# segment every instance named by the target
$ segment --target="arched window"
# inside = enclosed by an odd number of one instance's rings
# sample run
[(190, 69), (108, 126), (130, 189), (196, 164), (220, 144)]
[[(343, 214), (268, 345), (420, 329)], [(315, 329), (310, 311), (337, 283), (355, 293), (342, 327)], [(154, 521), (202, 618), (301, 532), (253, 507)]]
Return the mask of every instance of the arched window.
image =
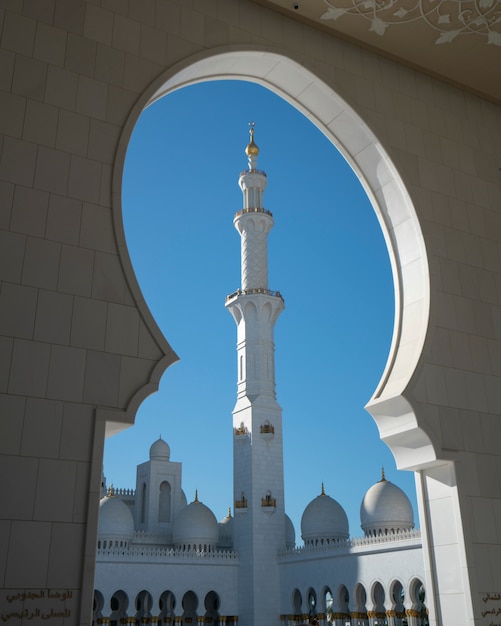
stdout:
[(142, 525), (146, 522), (146, 485), (144, 482), (142, 486), (141, 497), (141, 517), (140, 519)]
[(158, 520), (160, 522), (170, 522), (171, 518), (171, 487), (170, 482), (164, 481), (160, 484), (159, 495)]

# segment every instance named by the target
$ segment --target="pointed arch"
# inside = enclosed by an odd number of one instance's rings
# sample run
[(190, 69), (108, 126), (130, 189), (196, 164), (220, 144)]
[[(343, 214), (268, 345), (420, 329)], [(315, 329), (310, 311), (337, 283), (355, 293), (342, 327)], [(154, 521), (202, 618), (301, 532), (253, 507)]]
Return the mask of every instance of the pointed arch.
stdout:
[(170, 483), (167, 481), (162, 481), (159, 487), (159, 495), (158, 520), (160, 523), (165, 522), (171, 522), (171, 493), (172, 491)]
[[(121, 204), (122, 175), (127, 145), (135, 123), (144, 108), (172, 91), (197, 82), (221, 79), (237, 79), (255, 82), (273, 91), (305, 115), (339, 149), (358, 176), (380, 221), (391, 261), (395, 291), (395, 322), (391, 349), (383, 375), (366, 407), (377, 423), (381, 437), (391, 449), (400, 468), (413, 468), (436, 460), (435, 450), (429, 435), (419, 423), (411, 405), (404, 395), (418, 364), (425, 341), (429, 316), (429, 271), (424, 241), (411, 199), (395, 166), (374, 133), (356, 112), (316, 74), (297, 61), (270, 50), (255, 46), (241, 49), (227, 48), (201, 52), (173, 66), (155, 81), (135, 106), (125, 126), (115, 163), (113, 179), (113, 212), (119, 247), (126, 272), (133, 272), (127, 249), (123, 227)], [(130, 403), (137, 409), (140, 390)]]

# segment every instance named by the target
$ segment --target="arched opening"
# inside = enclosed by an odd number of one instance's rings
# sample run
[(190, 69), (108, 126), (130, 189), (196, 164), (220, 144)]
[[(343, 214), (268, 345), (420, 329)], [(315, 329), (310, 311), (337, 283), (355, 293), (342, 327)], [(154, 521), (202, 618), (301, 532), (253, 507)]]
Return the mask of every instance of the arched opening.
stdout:
[(298, 589), (294, 589), (292, 596), (292, 608), (293, 618), (296, 623), (300, 623), (303, 617), (302, 610), (302, 597), (301, 593)]
[[(116, 162), (114, 188), (117, 195), (114, 208), (118, 234), (122, 233), (121, 186), (125, 151), (134, 125), (143, 108), (167, 94), (181, 87), (201, 81), (222, 78), (241, 78), (265, 85), (308, 116), (343, 153), (359, 176), (362, 183), (381, 219), (393, 263), (397, 301), (397, 316), (393, 345), (387, 368), (374, 395), (374, 399), (392, 396), (405, 385), (413, 371), (421, 352), (428, 318), (428, 270), (423, 241), (411, 201), (393, 164), (369, 128), (346, 103), (315, 75), (295, 61), (270, 52), (253, 50), (224, 52), (192, 59), (170, 70), (156, 81), (136, 106), (129, 120)], [(414, 314), (413, 323), (404, 323), (409, 312), (408, 307), (412, 308)], [(405, 354), (398, 349), (404, 344), (411, 343)], [(126, 245), (124, 240), (122, 254), (126, 254)], [(130, 260), (125, 258), (127, 265), (130, 270)]]
[(144, 621), (151, 617), (151, 612), (153, 605), (153, 599), (151, 594), (147, 590), (143, 590), (137, 594), (135, 602), (135, 607), (136, 611), (135, 616), (137, 621)]
[(345, 585), (340, 585), (333, 598), (331, 617), (335, 626), (344, 626), (347, 622), (349, 623), (351, 618), (350, 603), (350, 598), (348, 590)]
[(94, 593), (93, 603), (92, 618), (92, 626), (94, 626), (99, 623), (103, 615), (102, 613), (105, 603), (103, 594), (99, 590), (95, 590)]
[(410, 606), (407, 607), (407, 613), (409, 617), (414, 618), (414, 623), (418, 626), (428, 626), (429, 622), (428, 617), (428, 609), (426, 605), (426, 594), (424, 585), (422, 581), (418, 579), (413, 579), (410, 584), (409, 589), (409, 600)]
[(160, 596), (159, 601), (159, 608), (160, 612), (159, 616), (161, 620), (166, 623), (174, 621), (175, 614), (174, 612), (176, 604), (176, 599), (174, 593), (168, 590), (163, 592)]
[(368, 626), (367, 599), (367, 594), (363, 584), (357, 583), (354, 590), (353, 597), (353, 606), (351, 615), (352, 621), (352, 625), (361, 626)]
[(378, 581), (373, 586), (371, 592), (371, 600), (372, 604), (371, 613), (374, 626), (385, 626), (387, 623), (387, 617), (384, 602), (385, 604), (385, 593), (382, 584)]
[(111, 597), (109, 606), (110, 610), (109, 618), (109, 622), (111, 626), (118, 626), (123, 619), (127, 618), (127, 612), (129, 601), (127, 594), (122, 590), (118, 590)]
[(321, 607), (322, 611), (325, 615), (329, 622), (334, 620), (331, 619), (333, 610), (334, 598), (332, 593), (329, 587), (325, 587), (323, 591), (323, 606)]
[[(358, 175), (380, 221), (392, 263), (396, 303), (395, 327), (387, 366), (369, 404), (369, 408), (376, 420), (382, 437), (392, 448), (399, 466), (410, 467), (406, 439), (410, 432), (412, 463), (434, 455), (429, 441), (419, 427), (410, 407), (399, 396), (413, 372), (423, 344), (428, 312), (428, 269), (422, 239), (411, 202), (393, 165), (374, 135), (353, 110), (314, 75), (291, 60), (269, 53), (247, 51), (226, 53), (207, 59), (201, 58), (170, 71), (146, 94), (134, 113), (127, 128), (118, 162), (124, 158), (128, 140), (137, 116), (144, 105), (152, 103), (184, 86), (207, 80), (215, 80), (222, 77), (248, 80), (264, 85), (306, 115), (343, 154)], [(122, 233), (120, 195), (122, 170), (117, 164), (115, 182), (116, 195), (115, 218)], [(405, 429), (395, 428), (398, 419), (406, 414)], [(132, 406), (141, 401), (138, 395)], [(302, 84), (302, 89), (298, 89), (298, 81)]]
[(205, 614), (204, 619), (205, 623), (212, 624), (215, 626), (219, 626), (219, 616), (220, 600), (218, 594), (214, 591), (210, 591), (206, 596), (204, 602), (205, 610)]
[(394, 618), (395, 624), (397, 626), (401, 626), (406, 618), (404, 602), (405, 598), (405, 594), (403, 586), (401, 582), (397, 580), (391, 584), (389, 594), (391, 601), (387, 609)]
[(310, 619), (312, 619), (316, 616), (317, 612), (317, 598), (315, 590), (311, 587), (308, 591), (307, 595), (308, 601), (308, 614)]
[(182, 624), (192, 624), (197, 622), (197, 617), (198, 599), (196, 594), (192, 591), (189, 591), (184, 594), (182, 601), (182, 606), (183, 610), (182, 617)]

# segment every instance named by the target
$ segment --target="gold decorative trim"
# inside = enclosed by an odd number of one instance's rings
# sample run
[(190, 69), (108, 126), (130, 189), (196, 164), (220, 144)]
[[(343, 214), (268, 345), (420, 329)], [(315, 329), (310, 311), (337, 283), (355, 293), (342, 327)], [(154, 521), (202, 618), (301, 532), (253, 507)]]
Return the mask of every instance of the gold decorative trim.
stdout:
[(261, 506), (264, 508), (269, 507), (276, 508), (276, 498), (272, 498), (271, 495), (266, 495), (265, 497), (261, 498)]
[(264, 424), (260, 426), (260, 433), (263, 434), (275, 434), (275, 430), (273, 425), (271, 424)]
[(246, 509), (248, 505), (248, 502), (244, 495), (242, 493), (242, 498), (239, 500), (235, 500), (235, 504), (234, 508), (237, 509)]

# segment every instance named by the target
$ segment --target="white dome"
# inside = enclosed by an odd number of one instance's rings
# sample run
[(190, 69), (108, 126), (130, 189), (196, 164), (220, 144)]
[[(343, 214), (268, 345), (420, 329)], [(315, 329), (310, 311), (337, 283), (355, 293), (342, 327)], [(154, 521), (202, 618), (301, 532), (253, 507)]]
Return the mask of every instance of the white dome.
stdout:
[(234, 518), (232, 517), (230, 511), (228, 511), (228, 515), (224, 519), (219, 522), (219, 539), (218, 543), (219, 547), (229, 549), (233, 547)]
[(324, 493), (322, 486), (322, 494), (309, 503), (303, 513), (301, 521), (301, 535), (306, 544), (324, 540), (329, 541), (334, 541), (349, 539), (349, 528), (347, 515), (344, 510), (338, 502)]
[(157, 460), (170, 461), (170, 447), (161, 437), (150, 446), (149, 456), (150, 460)]
[(121, 539), (129, 540), (133, 538), (135, 530), (133, 517), (131, 512), (127, 505), (119, 498), (109, 494), (100, 500), (99, 511), (98, 538), (109, 540)]
[(366, 535), (386, 534), (390, 532), (397, 532), (414, 528), (414, 520), (412, 506), (406, 494), (398, 487), (385, 479), (383, 474), (383, 478), (369, 489), (362, 501), (360, 509), (361, 526)]
[(172, 534), (173, 542), (176, 546), (191, 546), (195, 548), (200, 545), (205, 546), (213, 546), (217, 543), (219, 534), (219, 529), (217, 520), (211, 510), (197, 499), (181, 510), (181, 511), (174, 521)]
[(285, 513), (286, 537), (286, 548), (295, 548), (295, 530), (292, 521), (289, 516)]
[(182, 507), (186, 507), (188, 503), (187, 500), (187, 498), (183, 490), (181, 490), (181, 499)]

